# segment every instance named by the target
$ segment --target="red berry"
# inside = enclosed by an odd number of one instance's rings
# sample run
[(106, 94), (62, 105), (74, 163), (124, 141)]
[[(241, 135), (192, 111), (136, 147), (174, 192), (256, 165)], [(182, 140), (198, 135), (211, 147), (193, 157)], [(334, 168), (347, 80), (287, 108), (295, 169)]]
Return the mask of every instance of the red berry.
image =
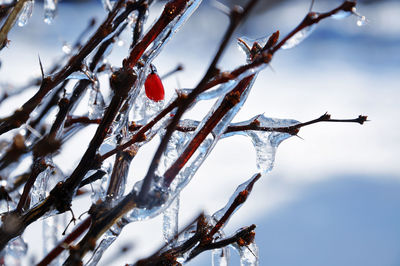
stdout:
[(147, 77), (146, 81), (145, 82), (145, 92), (147, 97), (151, 100), (156, 101), (160, 101), (164, 99), (164, 88), (162, 83), (159, 77), (156, 73), (150, 73)]

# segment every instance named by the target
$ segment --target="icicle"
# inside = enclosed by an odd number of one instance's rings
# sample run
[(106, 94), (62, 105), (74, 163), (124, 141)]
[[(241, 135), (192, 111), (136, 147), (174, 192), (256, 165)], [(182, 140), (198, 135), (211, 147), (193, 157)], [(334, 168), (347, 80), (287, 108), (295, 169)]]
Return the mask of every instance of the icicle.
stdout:
[[(101, 179), (94, 182), (90, 184), (90, 187), (92, 191), (91, 196), (91, 200), (93, 204), (95, 204), (100, 200), (104, 201), (106, 198), (106, 193), (108, 185), (108, 180), (110, 175), (112, 171), (112, 167), (111, 163), (103, 163), (101, 169), (103, 172), (107, 173), (103, 175)], [(84, 180), (89, 177), (96, 172), (94, 171), (89, 171), (85, 176)]]
[[(256, 151), (256, 158), (257, 168), (264, 174), (270, 171), (273, 167), (275, 156), (276, 149), (282, 141), (293, 136), (287, 133), (268, 131), (262, 131), (250, 130), (248, 131), (232, 132), (224, 134), (223, 137), (228, 137), (237, 134), (246, 135), (250, 137), (253, 143), (254, 147)], [(269, 118), (262, 115), (258, 115), (246, 121), (237, 123), (230, 124), (233, 126), (239, 126), (248, 125), (252, 123), (257, 123), (260, 128), (268, 128), (272, 130), (274, 128), (279, 128), (288, 127), (300, 123), (299, 121), (287, 119), (283, 119)]]
[[(251, 137), (254, 147), (256, 151), (256, 162), (258, 170), (265, 174), (270, 171), (273, 167), (275, 156), (276, 148), (282, 140), (290, 137), (292, 135), (286, 134), (266, 133), (253, 131), (247, 133), (249, 137)], [(275, 139), (276, 135), (278, 135), (278, 139)]]
[(18, 26), (22, 27), (26, 25), (31, 17), (33, 12), (34, 2), (34, 0), (30, 0), (26, 1), (22, 10), (19, 16), (18, 21)]
[(93, 85), (89, 93), (88, 114), (89, 119), (97, 119), (102, 118), (105, 111), (106, 105), (102, 94), (99, 88), (99, 83), (97, 80)]
[(58, 0), (44, 0), (44, 22), (48, 24), (51, 24), (55, 16), (57, 7)]
[[(43, 254), (47, 254), (58, 244), (62, 237), (62, 233), (63, 233), (66, 227), (66, 215), (62, 214), (57, 215), (44, 219), (42, 222), (43, 251)], [(66, 258), (68, 254), (64, 252), (57, 257), (55, 262), (54, 260), (52, 265), (61, 265)]]
[(51, 189), (53, 189), (58, 182), (64, 180), (64, 175), (61, 170), (61, 169), (54, 165), (51, 159), (47, 157), (46, 164), (48, 164), (47, 168), (37, 176), (36, 180), (32, 189), (30, 206), (32, 207), (43, 200), (49, 196)]
[(18, 266), (22, 265), (22, 262), (27, 253), (28, 246), (22, 238), (23, 237), (19, 236), (18, 237), (9, 242), (5, 249), (4, 256), (4, 265), (9, 265)]
[(164, 239), (169, 246), (172, 247), (174, 242), (174, 237), (178, 235), (178, 227), (179, 205), (179, 200), (180, 202), (179, 195), (172, 201), (172, 202), (170, 206), (164, 211), (163, 220), (163, 233)]
[(226, 248), (216, 249), (212, 250), (212, 266), (228, 266), (229, 264), (230, 252), (229, 248), (225, 247)]
[(295, 47), (301, 43), (303, 41), (315, 30), (316, 26), (316, 24), (312, 24), (314, 25), (308, 26), (298, 32), (285, 42), (285, 44), (283, 44), (281, 48), (284, 49), (290, 49)]
[(259, 255), (258, 248), (255, 242), (253, 240), (253, 242), (247, 245), (240, 246), (236, 244), (234, 246), (235, 248), (238, 252), (240, 257), (240, 265), (243, 266), (258, 266), (259, 264)]

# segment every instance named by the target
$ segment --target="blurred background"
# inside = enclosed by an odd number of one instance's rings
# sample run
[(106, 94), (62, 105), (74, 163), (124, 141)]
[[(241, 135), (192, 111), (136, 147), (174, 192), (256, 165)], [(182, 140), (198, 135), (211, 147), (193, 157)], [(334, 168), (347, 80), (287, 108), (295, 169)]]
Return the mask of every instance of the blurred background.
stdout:
[[(358, 1), (357, 12), (367, 17), (367, 24), (361, 27), (357, 26), (357, 17), (352, 16), (342, 20), (329, 19), (320, 22), (313, 34), (294, 49), (278, 51), (270, 67), (260, 73), (247, 102), (234, 121), (246, 120), (260, 113), (270, 117), (295, 119), (304, 122), (328, 112), (335, 118), (355, 118), (360, 114), (367, 115), (371, 121), (362, 126), (357, 124), (322, 123), (304, 128), (298, 133), (301, 138), (293, 137), (281, 144), (277, 153), (274, 170), (257, 183), (247, 202), (233, 217), (226, 230), (227, 235), (241, 227), (256, 224), (256, 239), (260, 252), (260, 265), (298, 266), (347, 265), (395, 266), (400, 264), (400, 165), (397, 158), (400, 148), (400, 123), (397, 116), (400, 112), (400, 1)], [(72, 43), (93, 16), (101, 20), (106, 14), (99, 1), (60, 1), (58, 14), (52, 25), (44, 24), (42, 3), (36, 3), (33, 16), (28, 25), (22, 28), (16, 27), (11, 31), (9, 47), (1, 51), (0, 82), (23, 85), (32, 77), (39, 75), (38, 53), (46, 69), (61, 56), (63, 44)], [(252, 176), (256, 171), (254, 151), (250, 139), (240, 136), (221, 140), (181, 196), (180, 226), (184, 226), (202, 211), (211, 214), (224, 206), (238, 185)], [(171, 41), (155, 62), (159, 73), (166, 73), (180, 63), (186, 67), (184, 71), (164, 81), (168, 93), (172, 94), (176, 87), (193, 87), (203, 75), (214, 54), (228, 21), (227, 17), (216, 9), (213, 1), (203, 1), (202, 5)], [(264, 38), (279, 29), (282, 37), (297, 25), (309, 10), (310, 1), (260, 1), (259, 5), (236, 33), (220, 64), (221, 69), (229, 70), (245, 62), (245, 56), (237, 49), (236, 38), (243, 36), (253, 39)], [(120, 265), (134, 262), (139, 258), (150, 254), (162, 244), (162, 218), (158, 217), (152, 220), (128, 225), (118, 240), (105, 255), (100, 265)], [(92, 127), (85, 135), (80, 135), (57, 159), (67, 172), (76, 165), (80, 153), (74, 150), (88, 140), (94, 132)], [(26, 230), (23, 238), (29, 242), (29, 257), (42, 258), (39, 233), (42, 225), (38, 222)], [(133, 162), (130, 174), (136, 178), (143, 177), (157, 142), (140, 152)], [(111, 61), (118, 67), (129, 46), (129, 34), (125, 35), (126, 40), (115, 49)], [(12, 111), (35, 91), (30, 90), (0, 109), (1, 118)], [(316, 0), (312, 10), (324, 12), (338, 6), (342, 1), (326, 1)], [(204, 253), (188, 265), (211, 265), (210, 253)], [(161, 13), (162, 4), (155, 4), (151, 10), (147, 26)], [(123, 255), (118, 253), (118, 247), (133, 244), (132, 252)], [(74, 206), (78, 216), (87, 206), (78, 201)], [(239, 265), (238, 257), (232, 252), (232, 265)], [(224, 0), (229, 7), (234, 1)]]

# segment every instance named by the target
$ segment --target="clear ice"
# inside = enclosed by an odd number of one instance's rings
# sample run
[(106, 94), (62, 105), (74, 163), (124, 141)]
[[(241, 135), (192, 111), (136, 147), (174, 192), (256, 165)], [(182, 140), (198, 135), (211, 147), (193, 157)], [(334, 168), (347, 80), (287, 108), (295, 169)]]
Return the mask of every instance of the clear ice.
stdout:
[(44, 22), (48, 24), (51, 24), (56, 14), (56, 12), (58, 0), (44, 0)]
[(32, 207), (43, 200), (49, 196), (50, 192), (55, 186), (58, 182), (64, 180), (64, 175), (60, 169), (52, 162), (51, 158), (46, 158), (46, 162), (48, 165), (46, 169), (38, 175), (35, 182), (31, 192), (31, 199), (30, 206)]
[(27, 1), (26, 1), (20, 14), (18, 20), (18, 26), (22, 27), (26, 25), (31, 17), (33, 12), (34, 2), (34, 0), (29, 0)]
[(242, 134), (246, 135), (251, 138), (254, 147), (256, 151), (256, 162), (258, 170), (264, 174), (270, 171), (273, 167), (275, 156), (276, 150), (280, 143), (284, 140), (292, 136), (288, 133), (276, 132), (272, 130), (275, 128), (282, 128), (292, 126), (301, 122), (295, 120), (287, 119), (268, 118), (262, 114), (254, 117), (247, 121), (236, 123), (230, 124), (233, 126), (239, 126), (248, 125), (254, 122), (259, 123), (259, 127), (267, 128), (271, 131), (262, 131), (250, 130), (237, 132), (233, 132), (225, 134), (224, 137), (231, 136), (237, 134)]
[(18, 236), (18, 237), (10, 241), (5, 248), (4, 253), (0, 254), (1, 255), (5, 254), (4, 255), (4, 265), (9, 265), (18, 266), (22, 265), (22, 263), (24, 259), (27, 254), (28, 247), (24, 240), (23, 240), (21, 236)]
[(216, 249), (212, 250), (212, 266), (227, 266), (229, 265), (230, 251), (228, 247), (224, 247), (226, 248)]
[[(256, 176), (259, 174), (256, 174), (251, 177), (251, 178), (240, 185), (237, 188), (230, 198), (227, 204), (222, 208), (216, 212), (212, 215), (212, 219), (217, 223), (223, 216), (231, 206), (233, 203), (235, 199), (239, 194), (241, 192), (245, 190), (250, 183), (252, 183), (255, 178), (259, 178)], [(228, 221), (230, 220), (228, 219), (221, 227), (221, 229), (223, 229)], [(235, 209), (234, 213), (235, 212), (239, 209), (241, 205), (240, 205)]]
[(178, 234), (178, 227), (179, 205), (179, 200), (180, 202), (179, 195), (172, 201), (172, 202), (169, 207), (164, 210), (163, 215), (163, 233), (164, 239), (168, 245), (173, 246), (175, 236), (179, 235)]
[(348, 17), (354, 13), (350, 11), (339, 10), (339, 11), (332, 15), (331, 18), (338, 20), (340, 20)]
[[(48, 254), (59, 242), (63, 236), (62, 235), (67, 225), (66, 220), (67, 215), (63, 214), (56, 215), (47, 218), (42, 221), (42, 228), (43, 228), (42, 232), (43, 242), (43, 254)], [(66, 258), (68, 254), (67, 252), (63, 252), (51, 263), (54, 265), (61, 265)]]
[(102, 94), (99, 88), (96, 84), (98, 85), (98, 82), (96, 82), (89, 92), (88, 114), (89, 119), (98, 119), (102, 118), (106, 108), (106, 105)]
[(312, 24), (314, 25), (308, 26), (306, 27), (295, 34), (284, 43), (281, 48), (284, 49), (290, 49), (295, 47), (301, 43), (303, 41), (315, 30), (316, 26), (316, 24)]
[(236, 245), (238, 244), (233, 245), (239, 254), (240, 258), (240, 265), (243, 266), (258, 266), (259, 264), (259, 255), (258, 248), (255, 242), (254, 241), (248, 245), (242, 246)]

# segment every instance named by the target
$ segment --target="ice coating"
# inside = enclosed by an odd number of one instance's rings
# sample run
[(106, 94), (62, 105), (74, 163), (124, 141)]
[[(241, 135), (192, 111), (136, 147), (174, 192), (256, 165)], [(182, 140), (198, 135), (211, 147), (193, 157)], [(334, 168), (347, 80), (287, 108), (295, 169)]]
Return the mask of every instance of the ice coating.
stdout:
[(112, 10), (112, 9), (114, 3), (113, 2), (115, 1), (111, 0), (101, 0), (104, 8), (107, 12), (108, 11)]
[[(161, 204), (164, 208), (169, 205), (171, 202), (189, 182), (206, 158), (224, 132), (226, 128), (244, 103), (247, 97), (253, 83), (251, 81), (244, 91), (240, 100), (234, 107), (230, 109), (224, 117), (220, 121), (214, 129), (211, 134), (208, 135), (185, 165), (176, 176), (168, 188), (168, 192), (167, 192), (163, 182), (155, 181), (150, 193), (155, 193), (161, 195), (159, 199), (165, 201)], [(192, 136), (195, 136), (213, 114), (224, 99), (222, 98), (216, 102), (214, 106), (198, 126), (195, 132), (191, 133)], [(179, 147), (175, 146), (175, 149), (184, 150), (190, 141), (187, 141), (187, 144), (183, 147)], [(153, 208), (151, 216), (160, 211)], [(159, 160), (161, 161), (166, 160), (165, 155)], [(175, 144), (177, 142), (173, 138), (170, 141)], [(163, 167), (166, 165), (161, 162), (159, 165)], [(158, 169), (159, 170), (155, 171), (159, 173), (163, 171)], [(141, 184), (137, 184), (138, 189)], [(180, 157), (181, 152), (179, 152)]]
[(43, 200), (49, 196), (50, 192), (55, 186), (58, 182), (64, 180), (64, 175), (59, 167), (55, 165), (49, 156), (46, 160), (47, 168), (37, 176), (36, 180), (32, 189), (30, 206), (32, 207)]
[[(332, 15), (331, 14), (331, 18), (338, 20), (340, 20), (348, 17), (353, 14), (354, 14), (353, 11), (349, 11), (339, 10), (339, 11)], [(355, 9), (354, 10), (355, 12)]]
[(157, 114), (162, 110), (165, 104), (165, 100), (158, 101), (154, 101), (149, 99), (146, 95), (145, 91), (141, 90), (139, 94), (136, 98), (135, 103), (136, 103), (133, 107), (133, 120), (136, 121), (141, 124), (145, 124), (149, 121)]
[[(46, 219), (42, 220), (42, 225), (43, 231), (42, 229), (43, 247), (43, 254), (47, 254), (49, 252), (58, 244), (62, 237), (62, 233), (63, 233), (65, 229), (67, 224), (66, 219), (66, 214), (61, 214), (59, 215), (55, 215)], [(66, 258), (67, 254), (68, 253), (64, 252), (57, 257), (53, 263), (53, 265), (61, 265)]]
[(149, 65), (153, 59), (160, 53), (162, 49), (165, 45), (180, 28), (184, 24), (185, 24), (188, 19), (199, 6), (203, 0), (191, 0), (187, 1), (185, 10), (170, 23), (155, 40), (152, 46), (143, 56), (144, 61)]
[(26, 25), (31, 17), (33, 12), (34, 2), (34, 0), (29, 0), (24, 3), (24, 6), (19, 16), (18, 21), (18, 26), (22, 27)]
[(113, 225), (102, 237), (99, 244), (97, 245), (96, 249), (90, 258), (86, 264), (85, 262), (85, 266), (93, 266), (97, 265), (105, 251), (107, 250), (107, 248), (111, 246), (113, 242), (117, 239), (125, 225), (126, 225), (130, 222), (126, 219), (122, 217), (118, 222)]
[(51, 24), (56, 14), (58, 0), (44, 0), (44, 22), (48, 24)]
[(226, 94), (232, 90), (238, 83), (238, 80), (232, 80), (222, 84), (215, 89), (208, 90), (202, 93), (198, 96), (196, 100), (209, 100)]
[[(259, 177), (259, 174), (254, 174), (250, 179), (239, 185), (235, 191), (230, 198), (227, 204), (222, 208), (216, 212), (212, 215), (213, 220), (217, 223), (219, 221), (220, 221), (223, 216), (228, 210), (232, 205), (237, 196), (243, 191), (245, 191), (250, 184), (255, 182)], [(226, 220), (224, 224), (222, 224), (221, 229), (223, 229), (229, 220), (230, 219)], [(241, 205), (240, 205), (233, 211), (235, 212), (238, 210)]]
[[(129, 218), (131, 221), (142, 220), (154, 217), (163, 211), (170, 205), (175, 198), (189, 182), (213, 148), (233, 118), (240, 109), (247, 98), (253, 83), (251, 81), (244, 91), (240, 100), (221, 120), (214, 129), (213, 133), (208, 135), (185, 165), (174, 179), (168, 188), (165, 187), (161, 176), (157, 176), (154, 181), (149, 193), (152, 200), (152, 202), (148, 203), (149, 207), (145, 208), (134, 208), (129, 214)], [(196, 134), (213, 114), (223, 100), (222, 97), (214, 106), (199, 125), (197, 125), (197, 130), (190, 135), (195, 136)], [(134, 191), (140, 191), (142, 181), (140, 181), (135, 184)], [(169, 141), (173, 143), (172, 147), (177, 142), (173, 138)], [(160, 160), (161, 162), (168, 159), (165, 155)], [(164, 168), (166, 164), (160, 163), (160, 167)], [(175, 149), (180, 149), (184, 150), (183, 148), (175, 146)], [(156, 172), (163, 172), (159, 168)]]
[(135, 106), (133, 112), (134, 119), (138, 118), (142, 122), (146, 122), (164, 106), (164, 101), (155, 102), (148, 99), (145, 94), (143, 86), (150, 71), (150, 66), (154, 58), (157, 56), (172, 37), (194, 12), (203, 0), (191, 0), (186, 4), (186, 8), (181, 15), (176, 17), (157, 37), (154, 41), (151, 47), (148, 48), (140, 60), (143, 60), (144, 66), (136, 71), (138, 74), (138, 78), (135, 84), (136, 89), (131, 90), (130, 100), (127, 101), (131, 103), (127, 106)]
[(17, 266), (22, 265), (22, 261), (23, 261), (27, 253), (28, 247), (24, 240), (23, 240), (21, 236), (18, 236), (18, 237), (8, 243), (8, 244), (4, 250), (5, 251), (0, 254), (0, 256), (4, 255), (4, 265), (13, 265)]
[(238, 38), (237, 43), (239, 50), (244, 53), (246, 57), (247, 63), (251, 63), (254, 55), (253, 53), (257, 51), (266, 45), (268, 41), (271, 37), (273, 35), (270, 35), (265, 37), (254, 39), (249, 38), (245, 36)]
[(166, 208), (163, 214), (163, 233), (164, 239), (168, 245), (172, 247), (174, 242), (174, 237), (178, 235), (178, 227), (179, 205), (179, 200), (180, 202), (179, 195), (172, 201), (172, 202), (168, 208)]
[[(101, 170), (106, 173), (98, 180), (97, 181), (90, 184), (91, 192), (92, 192), (90, 197), (93, 204), (94, 204), (100, 200), (104, 201), (106, 197), (107, 186), (108, 184), (108, 179), (110, 178), (111, 170), (112, 172), (112, 167), (110, 163), (104, 163), (103, 162)], [(94, 171), (89, 171), (83, 180), (84, 180), (94, 174)]]
[(299, 31), (290, 38), (283, 44), (281, 48), (284, 49), (290, 49), (295, 47), (301, 43), (303, 41), (315, 30), (316, 26), (316, 24), (312, 24), (312, 25), (306, 27)]
[(62, 50), (64, 54), (69, 55), (71, 54), (73, 48), (72, 47), (69, 43), (64, 43), (62, 47)]
[[(219, 86), (213, 89), (207, 90), (204, 92), (198, 95), (196, 99), (196, 102), (204, 100), (210, 100), (224, 95), (231, 91), (239, 83), (239, 79), (234, 79), (222, 84)], [(180, 93), (189, 94), (194, 90), (192, 89), (183, 89), (179, 90)]]
[[(187, 132), (179, 131), (175, 131), (172, 135), (168, 144), (164, 152), (160, 165), (158, 168), (156, 173), (161, 176), (172, 164), (179, 156), (193, 136), (194, 131), (192, 130)], [(200, 122), (192, 120), (186, 119), (181, 121), (179, 125), (184, 129), (191, 129), (196, 128)]]

